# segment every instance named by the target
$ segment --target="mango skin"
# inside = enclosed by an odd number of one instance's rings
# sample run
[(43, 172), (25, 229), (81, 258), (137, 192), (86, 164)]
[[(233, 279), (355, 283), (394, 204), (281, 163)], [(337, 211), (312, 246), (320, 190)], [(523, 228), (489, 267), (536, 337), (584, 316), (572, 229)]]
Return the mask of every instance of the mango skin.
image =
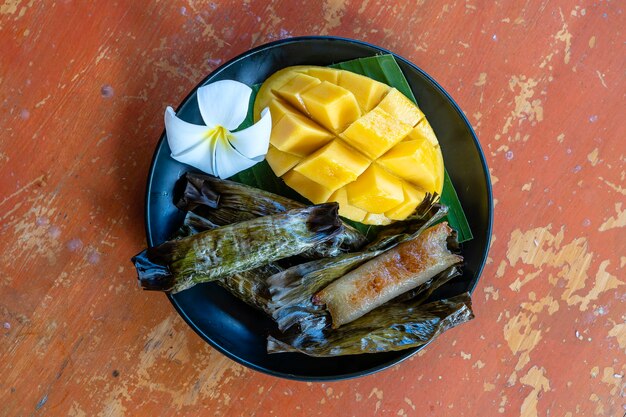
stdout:
[(340, 206), (340, 215), (363, 224), (382, 225), (404, 219), (412, 214), (427, 193), (441, 194), (444, 174), (444, 160), (435, 134), (422, 111), (399, 91), (362, 75), (326, 67), (304, 65), (285, 68), (271, 75), (261, 86), (255, 100), (253, 111), (255, 120), (259, 120), (261, 111), (268, 106), (278, 120), (273, 120), (273, 125), (278, 125), (270, 141), (274, 148), (267, 159), (276, 175), (282, 177), (286, 184), (314, 203), (337, 201)]

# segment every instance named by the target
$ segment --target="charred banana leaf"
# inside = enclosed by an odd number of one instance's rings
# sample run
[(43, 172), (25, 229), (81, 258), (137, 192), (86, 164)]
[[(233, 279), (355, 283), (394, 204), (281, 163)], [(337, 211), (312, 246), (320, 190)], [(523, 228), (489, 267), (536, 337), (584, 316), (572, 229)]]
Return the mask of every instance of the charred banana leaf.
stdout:
[(173, 292), (179, 292), (201, 282), (208, 282), (265, 265), (276, 260), (296, 255), (337, 235), (342, 232), (343, 226), (337, 215), (338, 206), (335, 202), (290, 210), (280, 214), (261, 217), (238, 223), (224, 226), (179, 239), (166, 242), (161, 245), (143, 251), (132, 259), (136, 267), (140, 285), (143, 289)]
[(305, 332), (294, 332), (278, 337), (268, 336), (267, 353), (299, 352), (310, 356), (325, 357), (394, 351), (417, 347), (426, 344), (445, 331), (468, 321), (474, 318), (469, 294), (465, 293), (454, 297), (422, 305), (412, 303), (396, 302), (389, 303), (338, 329), (332, 329), (318, 316), (316, 325), (309, 325)]
[[(187, 173), (179, 182), (177, 192), (180, 196), (175, 200), (176, 206), (182, 210), (192, 211), (213, 223), (220, 225), (225, 225), (283, 212), (290, 209), (306, 207), (302, 203), (256, 188), (234, 182), (196, 173)], [(344, 230), (331, 240), (305, 251), (302, 255), (312, 259), (337, 256), (342, 253), (354, 251), (363, 247), (367, 242), (366, 237), (351, 226), (344, 223)]]
[(269, 305), (270, 294), (265, 279), (275, 273), (280, 272), (281, 268), (274, 263), (271, 263), (254, 269), (237, 273), (230, 276), (221, 278), (216, 281), (218, 285), (224, 288), (240, 300), (251, 306), (261, 310), (271, 315), (271, 311)]

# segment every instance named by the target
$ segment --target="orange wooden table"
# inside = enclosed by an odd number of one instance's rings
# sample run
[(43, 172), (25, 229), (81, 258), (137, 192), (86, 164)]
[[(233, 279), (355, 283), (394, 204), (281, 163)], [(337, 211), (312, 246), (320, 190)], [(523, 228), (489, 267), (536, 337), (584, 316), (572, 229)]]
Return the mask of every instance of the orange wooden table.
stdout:
[[(624, 3), (619, 1), (361, 1), (312, 1), (305, 7), (293, 1), (53, 1), (1, 0), (0, 5), (0, 363), (0, 415), (101, 416), (139, 415), (276, 416), (336, 415), (341, 416), (622, 416), (626, 408), (626, 237), (626, 164)], [(300, 383), (274, 378), (248, 370), (217, 353), (189, 329), (162, 294), (139, 291), (129, 258), (144, 247), (143, 198), (148, 165), (162, 128), (165, 105), (177, 105), (192, 87), (220, 63), (250, 48), (275, 39), (308, 34), (336, 35), (366, 40), (405, 56), (437, 79), (459, 103), (478, 133), (491, 169), (496, 205), (493, 242), (488, 263), (473, 298), (477, 319), (447, 333), (410, 360), (373, 376), (336, 383)]]

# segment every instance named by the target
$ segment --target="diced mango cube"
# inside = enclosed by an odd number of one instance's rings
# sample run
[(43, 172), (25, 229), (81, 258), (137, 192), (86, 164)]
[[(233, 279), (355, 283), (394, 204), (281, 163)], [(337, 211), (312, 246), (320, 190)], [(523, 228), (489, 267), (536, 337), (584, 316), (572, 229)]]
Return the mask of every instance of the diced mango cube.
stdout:
[(391, 88), (387, 85), (379, 82), (365, 76), (348, 71), (341, 71), (339, 78), (339, 85), (345, 88), (353, 93), (361, 109), (364, 113), (369, 111), (377, 105), (381, 101), (383, 97)]
[(423, 189), (432, 193), (436, 191), (436, 173), (434, 170), (435, 159), (435, 154), (429, 142), (425, 140), (413, 140), (411, 141), (404, 141), (398, 144), (384, 155), (379, 158), (377, 162), (390, 172), (418, 186)]
[(420, 109), (409, 99), (397, 89), (393, 88), (389, 92), (380, 102), (377, 107), (381, 108), (394, 117), (409, 125), (414, 126), (425, 116)]
[(331, 195), (332, 191), (313, 181), (301, 174), (293, 170), (292, 170), (281, 176), (287, 185), (315, 204), (325, 203)]
[(286, 113), (272, 128), (270, 139), (270, 143), (280, 150), (298, 156), (305, 156), (315, 151), (327, 143), (334, 137), (331, 133), (320, 127), (307, 118), (294, 113), (290, 114)]
[(401, 203), (404, 198), (404, 194), (401, 180), (387, 172), (379, 166), (372, 164), (357, 180), (347, 185), (348, 199), (351, 204), (359, 208), (375, 214), (383, 213), (391, 209)]
[(278, 89), (273, 91), (273, 93), (285, 100), (297, 109), (306, 114), (306, 109), (302, 100), (302, 94), (313, 86), (321, 84), (318, 79), (302, 73), (298, 73), (281, 87)]
[(423, 118), (408, 135), (406, 140), (422, 139), (426, 139), (434, 146), (439, 146), (438, 141), (436, 136), (432, 128), (426, 118)]
[(337, 202), (339, 205), (339, 215), (355, 221), (361, 222), (366, 217), (367, 212), (354, 206), (349, 203), (347, 195), (347, 191), (344, 186), (333, 193), (328, 200), (328, 202)]
[(369, 160), (337, 139), (335, 139), (320, 149), (304, 159), (294, 168), (294, 170), (329, 189), (334, 191), (348, 183), (354, 181), (370, 164)]
[(324, 67), (312, 67), (307, 70), (307, 74), (320, 80), (321, 81), (327, 81), (334, 84), (338, 84), (338, 80), (340, 71), (335, 69)]
[(423, 200), (425, 196), (424, 192), (419, 190), (404, 182), (403, 185), (404, 197), (404, 201), (397, 206), (386, 212), (385, 211), (385, 216), (393, 220), (403, 220), (413, 213), (417, 207)]
[(387, 225), (391, 223), (391, 219), (390, 219), (384, 214), (380, 214), (368, 213), (364, 218), (362, 222), (365, 224), (372, 225)]
[(402, 140), (409, 132), (413, 127), (408, 125), (393, 117), (378, 107), (377, 107), (352, 124), (340, 135), (342, 139), (346, 140), (350, 145), (372, 159), (376, 159)]
[(298, 164), (302, 158), (301, 157), (284, 152), (271, 145), (270, 145), (267, 153), (265, 157), (268, 163), (276, 176), (281, 176)]
[(351, 92), (341, 87), (327, 81), (323, 81), (304, 92), (301, 96), (303, 102), (309, 115), (316, 121), (328, 129), (335, 132), (342, 132), (348, 125), (361, 116), (361, 112), (355, 97)]
[(299, 113), (298, 111), (288, 104), (280, 99), (274, 98), (269, 102), (268, 106), (270, 110), (272, 121), (273, 126), (277, 125), (284, 115), (288, 114), (291, 115), (298, 115)]

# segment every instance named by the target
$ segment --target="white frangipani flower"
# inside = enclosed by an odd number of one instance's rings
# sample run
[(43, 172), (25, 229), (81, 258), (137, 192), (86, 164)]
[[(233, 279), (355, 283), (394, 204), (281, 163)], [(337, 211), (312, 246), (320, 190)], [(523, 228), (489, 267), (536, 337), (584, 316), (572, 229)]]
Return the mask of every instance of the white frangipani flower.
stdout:
[(192, 124), (179, 119), (172, 108), (168, 106), (165, 111), (165, 123), (167, 138), (173, 159), (199, 169), (209, 174), (222, 178), (227, 178), (258, 163), (263, 160), (268, 150), (272, 124), (269, 109), (265, 108), (261, 113), (261, 119), (252, 126), (237, 132), (233, 132), (244, 120), (247, 114), (252, 89), (243, 83), (231, 80), (223, 80), (201, 87), (197, 91), (197, 97), (200, 113), (206, 126)]

